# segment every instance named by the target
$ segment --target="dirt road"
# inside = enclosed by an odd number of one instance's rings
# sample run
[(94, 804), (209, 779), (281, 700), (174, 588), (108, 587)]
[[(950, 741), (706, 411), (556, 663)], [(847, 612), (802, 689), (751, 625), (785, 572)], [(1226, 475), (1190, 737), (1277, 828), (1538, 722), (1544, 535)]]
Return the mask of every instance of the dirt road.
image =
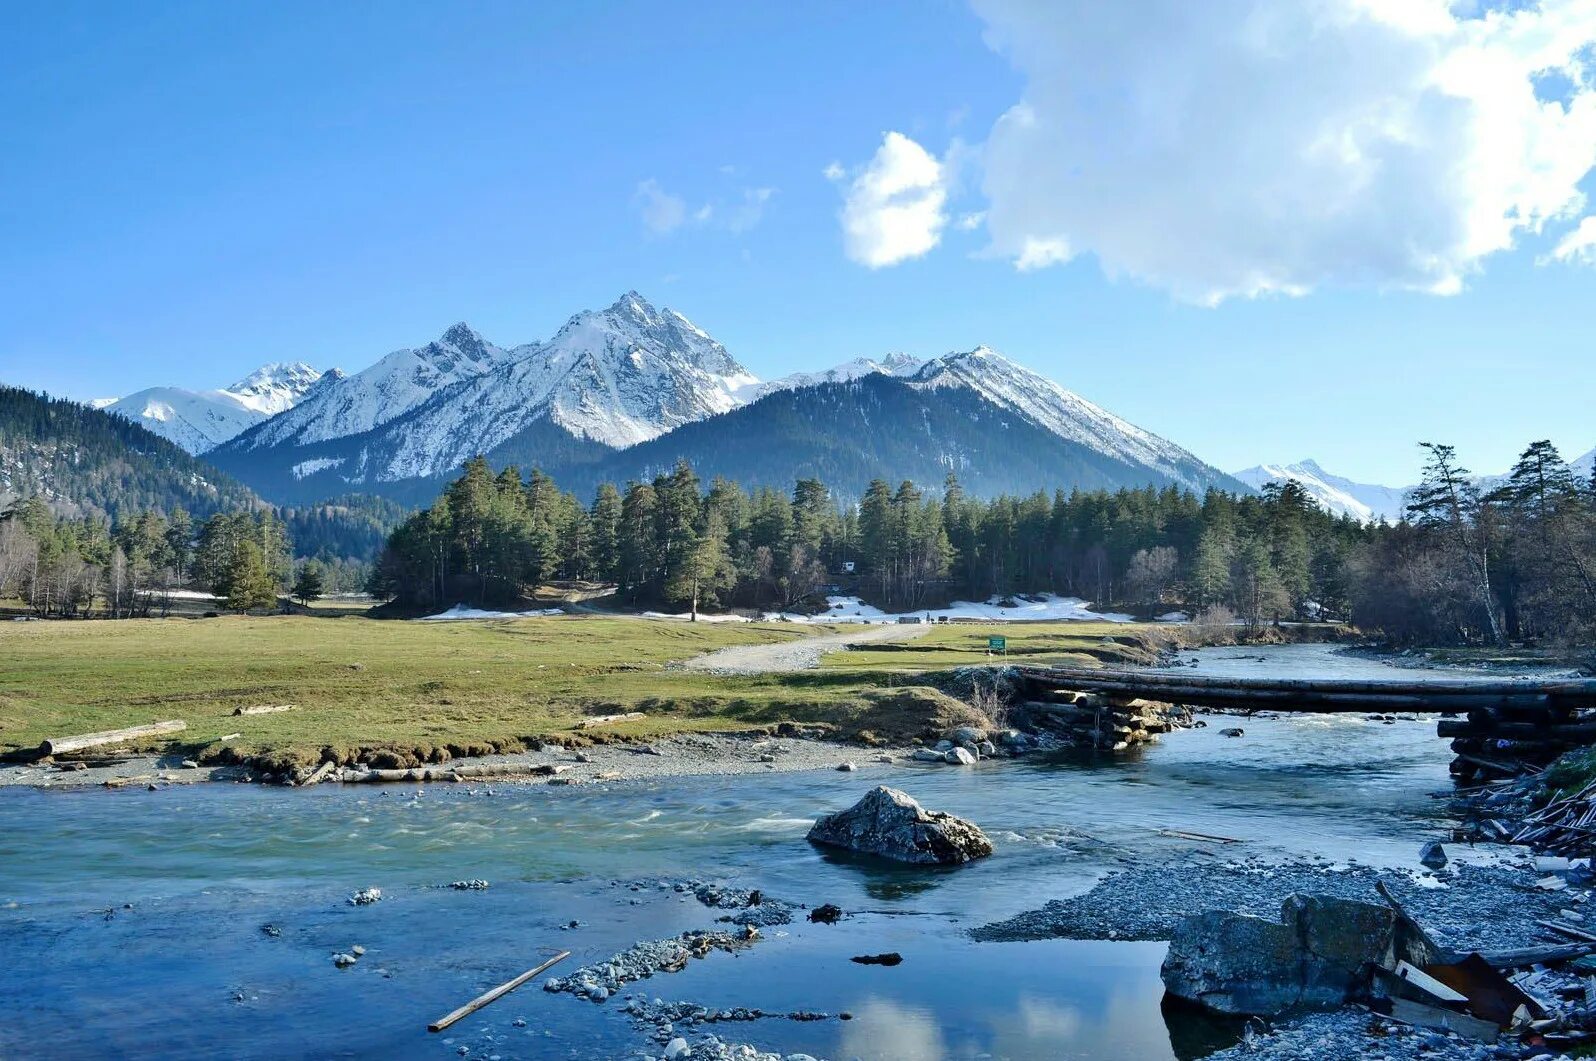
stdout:
[(841, 633), (821, 635), (778, 644), (731, 647), (706, 654), (681, 663), (683, 669), (720, 674), (752, 674), (800, 671), (817, 667), (822, 656), (853, 644), (906, 641), (924, 634), (931, 627), (924, 625), (897, 624), (883, 625), (871, 624)]

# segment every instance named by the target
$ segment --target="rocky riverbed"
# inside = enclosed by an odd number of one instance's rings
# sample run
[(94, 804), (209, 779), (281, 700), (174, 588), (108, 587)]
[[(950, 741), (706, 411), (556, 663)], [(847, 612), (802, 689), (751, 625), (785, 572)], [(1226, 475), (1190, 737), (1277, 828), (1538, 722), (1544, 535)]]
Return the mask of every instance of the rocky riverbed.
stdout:
[(971, 936), (984, 941), (1019, 941), (1045, 938), (1167, 940), (1185, 915), (1210, 908), (1275, 919), (1284, 899), (1291, 894), (1324, 895), (1380, 903), (1376, 882), (1384, 882), (1415, 918), (1442, 943), (1465, 949), (1508, 949), (1533, 943), (1534, 919), (1552, 916), (1571, 902), (1568, 896), (1536, 889), (1536, 874), (1526, 852), (1503, 849), (1500, 864), (1462, 864), (1436, 871), (1379, 869), (1347, 862), (1312, 859), (1278, 862), (1262, 858), (1140, 866), (1107, 877), (1087, 892), (974, 930)]

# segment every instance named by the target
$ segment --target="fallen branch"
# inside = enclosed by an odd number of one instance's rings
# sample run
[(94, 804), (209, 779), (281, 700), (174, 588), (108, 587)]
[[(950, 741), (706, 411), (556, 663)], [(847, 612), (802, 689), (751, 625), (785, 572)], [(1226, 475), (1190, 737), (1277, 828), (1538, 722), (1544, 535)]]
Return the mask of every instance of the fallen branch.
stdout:
[(577, 729), (585, 729), (620, 722), (642, 719), (648, 716), (643, 712), (629, 712), (625, 713), (594, 716), (581, 720), (577, 725)]
[(66, 737), (48, 738), (40, 744), (39, 752), (43, 756), (51, 756), (92, 747), (121, 743), (138, 738), (176, 732), (186, 729), (186, 722), (179, 720), (172, 720), (120, 729)]
[(435, 1033), (440, 1032), (461, 1019), (488, 1005), (569, 956), (571, 952), (567, 950), (559, 953), (536, 967), (525, 972), (511, 980), (481, 995), (433, 1023), (428, 1025), (428, 1031)]
[(274, 713), (287, 712), (295, 709), (296, 705), (286, 704), (282, 705), (263, 705), (235, 708), (232, 715), (239, 716), (260, 715)]
[(1222, 844), (1232, 844), (1244, 842), (1238, 838), (1234, 838), (1172, 829), (1159, 829), (1160, 835), (1175, 838)]

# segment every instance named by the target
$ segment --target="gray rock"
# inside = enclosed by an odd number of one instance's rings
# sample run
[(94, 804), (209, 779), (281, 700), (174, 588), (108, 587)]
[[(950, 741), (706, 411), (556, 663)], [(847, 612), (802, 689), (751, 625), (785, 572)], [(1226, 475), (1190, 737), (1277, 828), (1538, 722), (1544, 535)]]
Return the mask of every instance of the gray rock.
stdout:
[(976, 746), (976, 751), (980, 756), (990, 757), (996, 754), (996, 747), (990, 740), (982, 740)]
[(955, 747), (945, 752), (945, 758), (948, 763), (958, 765), (974, 765), (977, 761), (977, 756), (964, 747)]
[(850, 761), (846, 761), (838, 765), (837, 770), (843, 772), (852, 772), (857, 770), (856, 764)]
[(954, 746), (950, 740), (943, 739), (938, 741), (935, 746), (936, 751), (946, 752)]
[(665, 1049), (664, 1057), (672, 1061), (689, 1056), (691, 1052), (687, 1042), (684, 1038), (678, 1037), (670, 1040)]
[(945, 754), (931, 749), (921, 748), (915, 751), (912, 757), (915, 761), (930, 762), (946, 762)]
[(975, 745), (987, 739), (987, 734), (985, 730), (970, 726), (961, 726), (954, 729), (950, 735), (951, 741), (956, 745)]
[(1239, 727), (1233, 727), (1220, 730), (1222, 736), (1233, 738), (1238, 738), (1244, 736), (1244, 730)]
[(1422, 846), (1420, 852), (1420, 863), (1432, 869), (1439, 869), (1445, 866), (1449, 860), (1447, 854), (1440, 841), (1430, 841)]
[(1221, 911), (1209, 911), (1188, 917), (1176, 927), (1161, 973), (1168, 993), (1221, 1013), (1276, 1016), (1290, 1009), (1337, 1009), (1366, 988), (1369, 967), (1393, 968), (1400, 959), (1422, 967), (1443, 957), (1435, 945), (1386, 906), (1327, 896), (1290, 895), (1283, 903), (1280, 922)]
[(807, 837), (813, 843), (844, 848), (902, 862), (921, 864), (957, 864), (992, 854), (992, 844), (975, 824), (942, 812), (928, 811), (906, 793), (884, 786), (877, 786), (850, 809), (819, 818)]

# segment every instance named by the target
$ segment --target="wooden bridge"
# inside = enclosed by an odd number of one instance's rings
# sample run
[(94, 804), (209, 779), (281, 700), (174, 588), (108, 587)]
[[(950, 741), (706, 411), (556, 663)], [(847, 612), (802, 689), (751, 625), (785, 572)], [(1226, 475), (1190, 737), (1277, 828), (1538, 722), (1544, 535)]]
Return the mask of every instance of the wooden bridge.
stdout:
[(1463, 781), (1509, 776), (1543, 767), (1568, 749), (1596, 742), (1596, 712), (1584, 713), (1596, 707), (1596, 679), (1426, 679), (1381, 681), (1330, 679), (1231, 677), (1182, 673), (1178, 670), (1145, 670), (1021, 667), (1025, 706), (1054, 727), (1089, 736), (1097, 746), (1119, 749), (1169, 727), (1156, 725), (1156, 704), (1234, 711), (1385, 714), (1426, 713), (1448, 716), (1438, 723), (1438, 736), (1452, 739), (1453, 774)]

